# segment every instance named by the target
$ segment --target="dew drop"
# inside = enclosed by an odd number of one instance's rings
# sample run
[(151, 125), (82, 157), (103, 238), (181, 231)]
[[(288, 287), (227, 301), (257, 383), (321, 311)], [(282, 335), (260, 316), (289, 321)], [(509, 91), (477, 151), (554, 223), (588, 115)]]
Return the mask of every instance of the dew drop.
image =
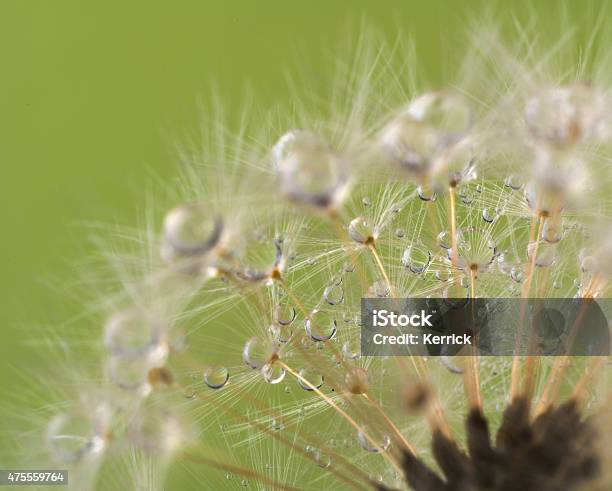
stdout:
[(222, 366), (214, 365), (206, 368), (204, 372), (204, 381), (206, 385), (212, 389), (219, 389), (225, 386), (229, 380), (229, 373), (228, 369)]
[(402, 238), (405, 236), (405, 232), (404, 229), (400, 228), (396, 228), (398, 229), (395, 229), (395, 236), (398, 238)]
[(209, 207), (197, 204), (185, 204), (177, 207), (169, 211), (164, 220), (163, 226), (162, 257), (165, 261), (170, 262), (174, 260), (188, 257), (201, 256), (209, 252), (219, 243), (223, 230), (223, 223), (220, 218), (212, 214)]
[(322, 387), (324, 380), (323, 375), (308, 369), (301, 369), (299, 372), (299, 376), (297, 380), (300, 387), (307, 391), (313, 391)]
[(431, 262), (432, 258), (431, 252), (427, 249), (421, 246), (410, 246), (404, 250), (401, 260), (402, 264), (412, 272), (416, 274), (423, 273), (427, 268)]
[(110, 419), (110, 411), (104, 406), (99, 406), (91, 410), (78, 407), (57, 415), (50, 421), (47, 428), (46, 439), (49, 449), (55, 458), (59, 461), (70, 464), (76, 463), (86, 457), (101, 453), (106, 445), (106, 436)]
[(333, 338), (337, 332), (337, 322), (330, 313), (325, 310), (314, 309), (311, 313), (305, 323), (305, 328), (308, 335), (315, 341), (327, 341)]
[(364, 244), (368, 242), (373, 240), (374, 236), (373, 230), (365, 218), (360, 216), (352, 220), (349, 225), (348, 230), (349, 235), (351, 239), (358, 243)]
[(274, 385), (280, 383), (284, 379), (286, 374), (285, 370), (282, 366), (277, 363), (267, 363), (262, 367), (261, 371), (265, 381), (270, 384)]
[(364, 207), (369, 207), (371, 205), (371, 201), (369, 197), (366, 196), (362, 198), (362, 203)]
[(326, 287), (324, 291), (324, 297), (326, 301), (329, 305), (337, 305), (341, 303), (344, 299), (344, 291), (342, 286), (340, 285), (331, 284)]
[(482, 212), (482, 217), (485, 222), (489, 223), (493, 223), (499, 215), (499, 210), (496, 208), (485, 207)]
[(364, 427), (363, 430), (358, 431), (357, 438), (360, 445), (363, 449), (371, 453), (378, 453), (382, 451), (386, 451), (390, 447), (391, 443), (391, 439), (388, 435), (384, 435), (377, 441), (375, 440), (375, 436), (370, 434), (369, 429), (370, 428)]

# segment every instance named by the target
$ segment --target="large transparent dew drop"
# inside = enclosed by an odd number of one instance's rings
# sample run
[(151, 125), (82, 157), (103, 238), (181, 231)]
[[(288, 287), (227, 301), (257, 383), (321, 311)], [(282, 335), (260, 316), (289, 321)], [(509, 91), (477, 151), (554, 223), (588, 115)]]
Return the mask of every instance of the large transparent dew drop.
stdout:
[(284, 368), (278, 363), (270, 362), (272, 363), (267, 363), (262, 367), (261, 372), (263, 377), (266, 382), (273, 385), (281, 382), (285, 378), (286, 372)]
[(325, 288), (324, 293), (324, 298), (327, 303), (332, 306), (340, 304), (344, 299), (344, 290), (342, 285), (330, 284)]
[(274, 167), (277, 173), (282, 190), (285, 194), (296, 201), (318, 207), (326, 208), (334, 204), (341, 196), (346, 181), (339, 158), (320, 137), (311, 132), (300, 130), (293, 130), (282, 136), (272, 150)]
[(293, 330), (290, 325), (274, 324), (269, 327), (269, 331), (272, 338), (275, 342), (284, 344), (289, 342), (293, 335)]
[(106, 437), (110, 420), (110, 413), (104, 405), (90, 410), (83, 408), (76, 408), (57, 415), (50, 421), (47, 428), (46, 439), (49, 449), (56, 460), (68, 464), (74, 464), (85, 458), (101, 453), (106, 445)]
[(401, 260), (403, 266), (409, 269), (412, 273), (419, 274), (424, 272), (428, 267), (432, 259), (431, 251), (422, 246), (414, 246), (414, 245), (405, 249), (402, 255)]
[(147, 385), (147, 379), (149, 371), (153, 367), (147, 358), (143, 357), (137, 358), (129, 358), (121, 356), (113, 355), (109, 358), (108, 365), (109, 377), (121, 388), (127, 390), (134, 390), (145, 389)]
[(385, 280), (381, 279), (374, 282), (368, 289), (366, 296), (374, 298), (386, 298), (390, 296), (390, 290), (389, 286)]
[[(544, 241), (537, 242), (533, 242), (528, 245), (528, 256), (529, 260), (534, 262), (535, 266), (540, 267), (546, 267), (550, 266), (555, 262), (557, 254), (557, 249), (555, 244), (551, 244)], [(535, 260), (534, 256), (535, 253)]]
[(133, 445), (141, 449), (150, 453), (166, 455), (170, 454), (176, 450), (184, 440), (184, 430), (181, 423), (177, 417), (164, 409), (156, 407), (143, 407), (130, 421), (128, 428), (128, 435)]
[(305, 329), (308, 335), (315, 341), (327, 341), (333, 338), (337, 332), (337, 322), (333, 315), (325, 310), (315, 309), (311, 313), (305, 323)]
[(597, 137), (597, 131), (601, 123), (603, 115), (602, 108), (604, 107), (602, 94), (590, 84), (584, 83), (574, 83), (562, 86), (546, 88), (539, 91), (528, 100), (525, 106), (524, 115), (528, 130), (533, 138), (539, 141), (560, 147), (572, 145)]
[(307, 391), (313, 391), (316, 389), (320, 389), (324, 383), (324, 379), (322, 374), (310, 369), (303, 368), (299, 372), (299, 377), (296, 379), (301, 388)]
[(391, 438), (387, 435), (372, 435), (370, 432), (368, 427), (363, 427), (363, 430), (358, 431), (357, 439), (362, 449), (368, 452), (373, 453), (377, 453), (387, 451), (391, 444)]
[(365, 244), (371, 242), (374, 238), (374, 232), (372, 228), (364, 217), (359, 216), (351, 221), (348, 227), (348, 232), (351, 239), (360, 244)]
[(228, 383), (230, 375), (228, 370), (225, 366), (214, 365), (206, 368), (203, 375), (204, 381), (207, 386), (212, 389), (219, 389), (223, 387)]
[(133, 308), (117, 313), (110, 318), (105, 327), (105, 344), (108, 350), (114, 355), (129, 357), (141, 357), (146, 355), (155, 350), (161, 342), (161, 333), (159, 328), (155, 327), (150, 317), (144, 310), (136, 308)]
[(212, 250), (220, 241), (223, 229), (223, 224), (220, 218), (214, 215), (208, 207), (198, 204), (185, 204), (177, 207), (169, 211), (164, 220), (163, 227), (162, 258), (167, 261), (189, 257), (201, 256)]
[(342, 353), (345, 359), (350, 360), (356, 360), (360, 359), (361, 355), (361, 349), (359, 339), (353, 339), (351, 340), (347, 340), (343, 345), (342, 349)]
[(561, 241), (563, 237), (563, 224), (561, 218), (554, 218), (550, 217), (543, 223), (541, 238), (546, 242), (550, 244), (555, 244)]
[(292, 324), (296, 317), (296, 311), (294, 307), (286, 302), (283, 302), (278, 304), (275, 309), (275, 320), (279, 325), (284, 326), (288, 326)]
[(243, 360), (249, 368), (259, 370), (272, 358), (275, 352), (274, 348), (271, 343), (266, 340), (257, 337), (253, 337), (247, 340), (243, 348)]

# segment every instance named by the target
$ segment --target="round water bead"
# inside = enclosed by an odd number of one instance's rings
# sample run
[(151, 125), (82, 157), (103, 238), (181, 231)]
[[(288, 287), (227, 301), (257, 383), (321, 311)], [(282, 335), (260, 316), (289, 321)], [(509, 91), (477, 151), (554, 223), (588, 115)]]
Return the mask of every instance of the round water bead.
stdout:
[(361, 352), (360, 343), (359, 339), (355, 338), (355, 339), (348, 340), (343, 344), (342, 349), (342, 353), (345, 359), (350, 360), (358, 360), (361, 356)]
[(315, 341), (326, 341), (331, 339), (337, 334), (337, 322), (333, 315), (326, 310), (314, 309), (306, 320), (305, 325), (305, 329), (308, 335)]
[(293, 200), (318, 207), (326, 208), (336, 203), (341, 197), (346, 181), (339, 158), (319, 136), (305, 130), (293, 130), (282, 136), (272, 150), (274, 167), (278, 175), (283, 192)]
[(130, 390), (145, 389), (147, 386), (147, 379), (149, 370), (153, 367), (147, 358), (143, 357), (137, 358), (131, 358), (115, 355), (111, 355), (108, 361), (108, 369), (110, 378), (122, 389)]
[(402, 255), (401, 260), (402, 264), (412, 272), (416, 274), (423, 273), (428, 267), (432, 259), (432, 253), (428, 249), (421, 245), (412, 245), (405, 249)]
[(80, 461), (84, 458), (98, 454), (104, 450), (110, 422), (110, 412), (107, 407), (101, 405), (92, 409), (77, 407), (57, 415), (48, 424), (46, 438), (49, 449), (54, 457), (59, 461), (70, 464)]
[(511, 188), (509, 189), (517, 190), (521, 189), (523, 185), (519, 177), (513, 174), (509, 174), (506, 178), (504, 182), (505, 186)]
[(225, 386), (229, 380), (229, 372), (227, 368), (222, 366), (217, 365), (213, 365), (206, 368), (203, 375), (204, 381), (207, 386), (212, 389), (219, 389)]
[(523, 279), (523, 267), (519, 265), (516, 265), (511, 268), (510, 275), (511, 279), (517, 283), (522, 283)]
[(327, 453), (324, 452), (320, 449), (315, 449), (313, 452), (315, 461), (319, 467), (324, 468), (324, 469), (330, 467), (332, 460), (331, 461), (331, 456)]
[(366, 196), (362, 198), (362, 203), (364, 206), (365, 207), (369, 207), (371, 204), (371, 199), (368, 197)]
[(555, 244), (561, 241), (564, 232), (563, 225), (561, 217), (548, 217), (543, 224), (541, 238), (546, 242), (550, 244)]
[(494, 207), (485, 207), (482, 212), (482, 218), (485, 222), (490, 223), (492, 223), (498, 218), (499, 214), (499, 209)]
[(392, 120), (383, 131), (380, 139), (382, 148), (388, 153), (390, 157), (408, 171), (414, 174), (424, 175), (429, 172), (432, 160), (441, 150), (450, 146), (460, 139), (469, 129), (472, 123), (472, 112), (466, 100), (460, 94), (449, 91), (438, 91), (424, 94), (416, 99), (403, 111)]
[(452, 357), (447, 355), (443, 355), (439, 358), (443, 366), (450, 372), (454, 374), (463, 374), (464, 370), (460, 367), (455, 364), (451, 359)]
[(397, 238), (403, 238), (405, 235), (405, 230), (401, 228), (397, 228), (394, 233)]
[(186, 204), (174, 208), (168, 212), (164, 220), (163, 229), (162, 258), (167, 261), (188, 257), (200, 256), (212, 250), (220, 241), (223, 230), (223, 223), (220, 218), (211, 213), (210, 208), (200, 204)]
[(341, 285), (337, 285), (331, 284), (326, 287), (324, 291), (324, 297), (326, 301), (329, 305), (337, 305), (343, 302), (344, 296), (344, 290)]
[(293, 328), (289, 325), (284, 325), (280, 324), (278, 325), (274, 324), (269, 327), (269, 331), (272, 338), (275, 342), (282, 343), (287, 343), (291, 338), (293, 334)]
[(285, 370), (281, 365), (277, 363), (271, 362), (272, 363), (267, 363), (262, 367), (261, 372), (263, 376), (265, 381), (270, 384), (278, 384), (284, 379), (286, 374)]
[(437, 197), (437, 194), (428, 186), (419, 185), (417, 188), (417, 194), (419, 198), (423, 201), (435, 201)]
[(455, 188), (464, 183), (474, 180), (477, 176), (475, 164), (476, 160), (475, 150), (473, 142), (466, 138), (441, 151), (434, 161), (429, 178), (430, 180), (430, 187), (435, 191), (441, 193), (446, 192), (450, 187)]
[(350, 223), (348, 227), (348, 232), (351, 239), (358, 243), (364, 244), (369, 243), (374, 241), (375, 237), (375, 233), (373, 229), (365, 218), (360, 216), (353, 219)]
[(274, 345), (269, 341), (257, 337), (253, 337), (247, 340), (243, 348), (243, 360), (245, 361), (246, 365), (253, 369), (260, 369), (276, 355), (276, 350)]
[(389, 286), (385, 280), (377, 280), (370, 286), (367, 292), (366, 296), (369, 297), (386, 298), (390, 296), (390, 290)]
[(117, 313), (110, 317), (105, 327), (105, 345), (113, 355), (129, 357), (142, 357), (150, 354), (157, 349), (159, 349), (161, 344), (161, 330), (155, 326), (150, 316), (142, 309), (136, 308), (133, 308)]
[(175, 451), (183, 441), (185, 436), (183, 426), (176, 416), (164, 409), (148, 406), (141, 409), (130, 421), (128, 428), (128, 435), (132, 443), (137, 447), (151, 453), (167, 455)]
[(377, 453), (388, 450), (391, 444), (391, 440), (389, 436), (385, 435), (372, 434), (368, 427), (363, 427), (363, 430), (359, 430), (357, 435), (357, 439), (361, 447), (365, 450), (372, 453)]
[(449, 269), (445, 268), (441, 268), (441, 269), (436, 270), (435, 275), (436, 279), (442, 282), (446, 282), (450, 279), (451, 273)]
[(524, 111), (524, 116), (529, 131), (535, 139), (558, 147), (572, 145), (595, 137), (603, 116), (604, 100), (602, 94), (590, 84), (577, 82), (563, 86), (546, 88), (537, 92), (527, 101)]
[(286, 302), (281, 302), (276, 306), (275, 311), (275, 320), (279, 325), (283, 326), (287, 326), (291, 324), (295, 320), (296, 316), (296, 311), (294, 307), (290, 304)]
[[(527, 252), (529, 261), (534, 261), (535, 266), (540, 267), (547, 267), (552, 265), (556, 259), (557, 249), (555, 244), (551, 244), (541, 240), (541, 241), (528, 244)], [(533, 256), (535, 253), (535, 261)]]
[(303, 369), (299, 370), (299, 376), (297, 379), (298, 383), (304, 390), (309, 391), (313, 391), (322, 387), (324, 380), (323, 375), (319, 373), (309, 369)]

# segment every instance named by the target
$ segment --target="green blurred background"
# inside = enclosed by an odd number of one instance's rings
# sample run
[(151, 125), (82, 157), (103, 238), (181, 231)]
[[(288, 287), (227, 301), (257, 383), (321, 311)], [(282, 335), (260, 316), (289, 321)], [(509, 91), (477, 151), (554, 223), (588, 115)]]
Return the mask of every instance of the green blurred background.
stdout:
[[(440, 61), (443, 49), (461, 39), (468, 24), (488, 2), (449, 0), (410, 1), (406, 0), (211, 1), (181, 0), (165, 1), (1, 0), (0, 5), (0, 339), (0, 386), (5, 394), (20, 388), (12, 366), (27, 364), (39, 356), (22, 343), (34, 325), (58, 324), (79, 313), (80, 304), (63, 293), (72, 290), (81, 260), (93, 251), (84, 222), (135, 224), (144, 205), (145, 183), (153, 176), (168, 180), (175, 172), (176, 161), (170, 149), (172, 141), (184, 132), (193, 130), (202, 116), (197, 109), (198, 98), (208, 99), (214, 81), (220, 98), (236, 111), (246, 85), (252, 86), (258, 107), (289, 100), (285, 79), (287, 72), (297, 65), (316, 79), (325, 76), (322, 61), (362, 18), (384, 31), (389, 40), (396, 38), (399, 27), (416, 39), (419, 68), (435, 87), (440, 84), (445, 72)], [(509, 22), (514, 13), (526, 23), (531, 15), (521, 3), (501, 2), (496, 9)], [(547, 21), (561, 3), (555, 1), (538, 1), (533, 7)], [(567, 3), (571, 16), (587, 16), (583, 1)], [(296, 53), (306, 53), (305, 59), (296, 59)]]

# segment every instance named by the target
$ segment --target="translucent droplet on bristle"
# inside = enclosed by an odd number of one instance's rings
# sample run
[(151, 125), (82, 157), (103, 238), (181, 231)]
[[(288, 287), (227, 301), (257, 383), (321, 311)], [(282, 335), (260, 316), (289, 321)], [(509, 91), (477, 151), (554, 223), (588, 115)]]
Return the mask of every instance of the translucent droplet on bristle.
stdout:
[(402, 264), (412, 272), (416, 274), (423, 273), (431, 263), (432, 257), (431, 251), (421, 246), (410, 246), (404, 250), (401, 259)]
[(134, 358), (129, 358), (113, 355), (108, 359), (108, 369), (110, 378), (122, 389), (133, 390), (144, 389), (147, 384), (147, 378), (149, 370), (153, 367), (146, 357)]
[(345, 273), (349, 273), (354, 272), (355, 268), (353, 264), (349, 261), (346, 261), (343, 265), (343, 270)]
[(282, 136), (272, 150), (274, 167), (277, 173), (282, 191), (290, 198), (296, 201), (318, 207), (326, 208), (334, 204), (341, 197), (346, 180), (339, 158), (319, 136), (307, 131), (299, 130), (294, 130)]
[(340, 285), (336, 285), (332, 284), (327, 286), (324, 291), (324, 297), (326, 301), (329, 305), (337, 305), (343, 302), (344, 296), (344, 288)]
[[(533, 255), (536, 254), (535, 261), (535, 266), (540, 267), (547, 267), (552, 265), (556, 259), (557, 251), (556, 245), (548, 243), (544, 241), (537, 242), (533, 242), (528, 245), (528, 257), (530, 261), (533, 261)], [(537, 253), (535, 252), (537, 247)]]
[(437, 197), (436, 193), (433, 191), (423, 186), (418, 186), (417, 191), (417, 193), (419, 197), (422, 201), (435, 201)]
[(276, 306), (275, 311), (275, 320), (279, 325), (283, 326), (287, 326), (293, 323), (296, 317), (296, 312), (295, 308), (291, 305), (285, 302), (280, 304)]
[(391, 444), (391, 440), (388, 435), (384, 435), (380, 436), (376, 434), (374, 435), (371, 434), (368, 427), (363, 427), (363, 430), (358, 431), (357, 438), (360, 445), (363, 449), (369, 452), (373, 453), (377, 453), (387, 451)]
[(542, 233), (541, 238), (546, 242), (550, 244), (555, 244), (561, 241), (563, 234), (563, 226), (562, 222), (560, 218), (556, 219), (551, 218), (547, 218), (542, 228)]
[(223, 221), (211, 212), (210, 208), (199, 204), (185, 204), (177, 207), (169, 211), (164, 220), (162, 238), (162, 256), (164, 260), (169, 261), (183, 258), (201, 256), (212, 250), (220, 241), (223, 230)]
[(99, 406), (92, 409), (78, 407), (56, 415), (48, 424), (46, 435), (46, 441), (49, 449), (55, 459), (66, 464), (73, 464), (102, 452), (106, 445), (106, 436), (109, 430), (110, 412), (106, 406)]
[(435, 272), (435, 276), (439, 281), (444, 282), (448, 281), (450, 277), (450, 271), (447, 269), (440, 269)]
[(474, 201), (474, 194), (470, 189), (466, 187), (462, 187), (459, 191), (459, 196), (461, 200), (464, 204), (469, 205)]
[(512, 174), (508, 176), (507, 176), (504, 183), (506, 187), (510, 187), (509, 188), (514, 190), (518, 190), (522, 188), (523, 184), (520, 179), (516, 175)]
[(269, 341), (256, 337), (251, 337), (245, 344), (243, 348), (243, 359), (247, 365), (252, 369), (260, 369), (267, 363), (274, 353), (274, 348)]
[(327, 341), (333, 338), (337, 332), (337, 322), (334, 315), (325, 310), (314, 309), (310, 314), (305, 323), (305, 328), (308, 335), (315, 341)]
[(265, 381), (270, 384), (277, 384), (281, 382), (285, 377), (286, 372), (284, 368), (280, 364), (276, 363), (267, 363), (262, 367), (261, 372)]
[(293, 335), (293, 330), (290, 325), (274, 324), (269, 327), (269, 331), (272, 338), (275, 342), (280, 343), (286, 343), (290, 341)]
[(136, 447), (151, 453), (166, 455), (175, 451), (181, 444), (185, 436), (182, 425), (176, 416), (164, 409), (156, 407), (147, 407), (141, 409), (135, 416), (131, 418), (127, 431), (131, 443)]
[(360, 344), (358, 339), (352, 339), (354, 340), (349, 340), (344, 343), (342, 349), (342, 353), (345, 359), (350, 360), (358, 360), (361, 356), (361, 351)]
[(348, 228), (348, 232), (351, 239), (358, 243), (364, 244), (373, 238), (374, 232), (372, 228), (368, 222), (365, 218), (360, 216), (361, 217), (357, 217), (351, 221)]
[(367, 296), (370, 297), (386, 298), (390, 296), (390, 291), (389, 286), (385, 280), (378, 280), (371, 285), (367, 292)]
[(147, 355), (156, 349), (161, 342), (161, 332), (160, 328), (154, 325), (153, 320), (144, 310), (137, 308), (132, 308), (113, 315), (106, 324), (105, 329), (105, 344), (108, 350), (114, 355), (129, 357), (142, 357)]
[(365, 207), (369, 207), (371, 204), (371, 202), (370, 198), (366, 196), (362, 198), (362, 203), (364, 206)]
[(320, 449), (318, 449), (314, 451), (314, 456), (316, 464), (320, 467), (325, 469), (326, 468), (330, 467), (331, 463), (331, 456)]
[(483, 209), (482, 213), (482, 217), (485, 222), (489, 223), (493, 223), (499, 215), (499, 211), (497, 208), (487, 207)]
[(217, 365), (213, 365), (206, 368), (203, 375), (205, 384), (212, 389), (219, 389), (225, 386), (229, 380), (229, 372), (227, 368), (222, 366)]
[(513, 281), (520, 283), (523, 281), (523, 268), (520, 266), (516, 265), (511, 268), (510, 275)]
[(297, 378), (298, 383), (304, 390), (309, 391), (313, 391), (322, 387), (324, 380), (323, 375), (313, 370), (307, 369), (301, 369), (299, 372), (299, 376), (301, 376)]
[(440, 247), (447, 250), (452, 248), (452, 240), (451, 233), (447, 231), (443, 231), (438, 234), (437, 238), (437, 242), (439, 246)]
[(587, 83), (578, 82), (562, 86), (546, 88), (537, 92), (527, 101), (524, 111), (524, 116), (529, 132), (534, 139), (559, 147), (572, 145), (597, 137), (597, 130), (603, 117), (603, 96), (595, 87)]
[(395, 231), (395, 236), (398, 238), (402, 238), (405, 236), (405, 232), (404, 229), (398, 228)]

